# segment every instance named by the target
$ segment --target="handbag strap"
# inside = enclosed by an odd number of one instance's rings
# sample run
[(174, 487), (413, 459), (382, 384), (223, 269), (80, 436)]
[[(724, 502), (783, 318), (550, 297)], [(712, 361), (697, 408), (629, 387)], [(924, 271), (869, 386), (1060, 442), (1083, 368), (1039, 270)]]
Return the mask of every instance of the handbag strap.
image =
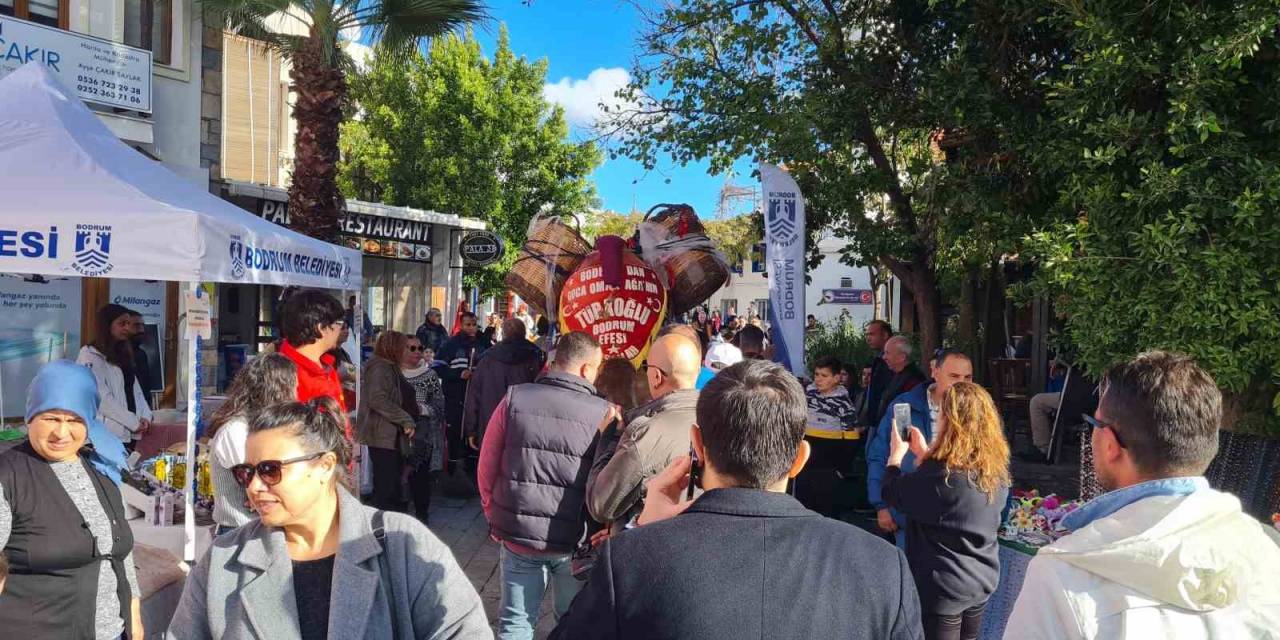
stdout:
[(390, 579), (391, 575), (388, 558), (384, 520), (384, 511), (376, 510), (372, 517), (373, 534), (380, 548), (378, 558), (380, 582), (386, 595), (391, 621), (392, 636), (393, 640), (399, 640), (401, 636), (399, 632), (399, 621), (397, 613), (396, 598), (392, 592)]

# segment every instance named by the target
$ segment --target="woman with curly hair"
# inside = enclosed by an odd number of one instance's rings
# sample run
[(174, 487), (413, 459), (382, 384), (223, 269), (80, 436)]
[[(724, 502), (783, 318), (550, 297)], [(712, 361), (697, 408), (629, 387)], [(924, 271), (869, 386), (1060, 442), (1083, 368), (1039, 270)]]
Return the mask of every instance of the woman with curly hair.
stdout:
[[(986, 601), (996, 588), (999, 576), (997, 533), (1010, 486), (1009, 449), (998, 412), (989, 394), (980, 385), (960, 381), (947, 390), (941, 402), (934, 444), (929, 445), (920, 430), (910, 426), (908, 440), (894, 427), (890, 436), (890, 453), (881, 487), (884, 501), (907, 516), (906, 553), (920, 597), (926, 639), (969, 640), (977, 638)], [(903, 474), (900, 467), (908, 451), (921, 461), (913, 473)]]

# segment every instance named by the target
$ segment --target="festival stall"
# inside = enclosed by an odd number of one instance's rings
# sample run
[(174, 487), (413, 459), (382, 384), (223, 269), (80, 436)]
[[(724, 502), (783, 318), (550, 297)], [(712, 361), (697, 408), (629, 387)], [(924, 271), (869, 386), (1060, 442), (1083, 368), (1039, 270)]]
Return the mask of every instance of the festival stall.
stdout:
[[(120, 141), (74, 94), (62, 86), (46, 68), (32, 62), (0, 80), (0, 204), (0, 273), (59, 278), (99, 278), (176, 281), (182, 284), (182, 336), (186, 346), (184, 367), (187, 372), (185, 428), (187, 461), (195, 462), (197, 430), (201, 419), (201, 343), (210, 337), (210, 304), (202, 283), (232, 283), (306, 286), (359, 293), (361, 255), (357, 251), (315, 240), (271, 223), (213, 195), (204, 188), (178, 176)], [(184, 509), (182, 556), (190, 563), (198, 552), (194, 505), (198, 494), (196, 465), (165, 458), (147, 465), (152, 478), (181, 490)], [(146, 519), (130, 526), (146, 528)]]

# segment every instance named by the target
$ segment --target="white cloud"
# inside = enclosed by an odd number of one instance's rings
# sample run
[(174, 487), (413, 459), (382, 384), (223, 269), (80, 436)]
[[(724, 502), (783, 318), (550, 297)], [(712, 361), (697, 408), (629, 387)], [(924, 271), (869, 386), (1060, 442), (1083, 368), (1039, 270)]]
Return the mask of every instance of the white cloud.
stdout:
[(594, 69), (585, 79), (562, 78), (559, 82), (544, 84), (543, 95), (550, 102), (561, 105), (565, 110), (567, 119), (571, 125), (589, 127), (595, 125), (603, 114), (601, 103), (606, 104), (613, 108), (622, 106), (624, 102), (613, 95), (630, 82), (630, 74), (624, 69), (619, 67)]

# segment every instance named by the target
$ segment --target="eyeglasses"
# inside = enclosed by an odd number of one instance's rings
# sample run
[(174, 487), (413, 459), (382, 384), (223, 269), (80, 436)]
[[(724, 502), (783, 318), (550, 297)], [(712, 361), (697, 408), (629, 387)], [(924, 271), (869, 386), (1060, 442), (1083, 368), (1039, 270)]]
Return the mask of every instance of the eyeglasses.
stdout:
[(413, 352), (418, 352), (422, 351), (422, 347), (419, 345), (408, 345), (407, 347), (408, 351)]
[(1125, 445), (1121, 437), (1119, 432), (1113, 424), (1100, 421), (1093, 416), (1088, 414), (1082, 414), (1082, 419), (1094, 429), (1110, 429), (1118, 445), (1125, 449)]
[(281, 482), (283, 467), (295, 463), (313, 460), (322, 456), (327, 452), (319, 452), (308, 455), (284, 460), (264, 460), (255, 465), (245, 464), (234, 465), (230, 470), (236, 482), (244, 488), (248, 488), (255, 474), (268, 486), (275, 486)]
[(646, 362), (642, 364), (643, 368), (647, 369), (651, 368), (656, 370), (665, 377), (671, 377), (670, 374), (660, 367), (656, 365), (650, 364)]

